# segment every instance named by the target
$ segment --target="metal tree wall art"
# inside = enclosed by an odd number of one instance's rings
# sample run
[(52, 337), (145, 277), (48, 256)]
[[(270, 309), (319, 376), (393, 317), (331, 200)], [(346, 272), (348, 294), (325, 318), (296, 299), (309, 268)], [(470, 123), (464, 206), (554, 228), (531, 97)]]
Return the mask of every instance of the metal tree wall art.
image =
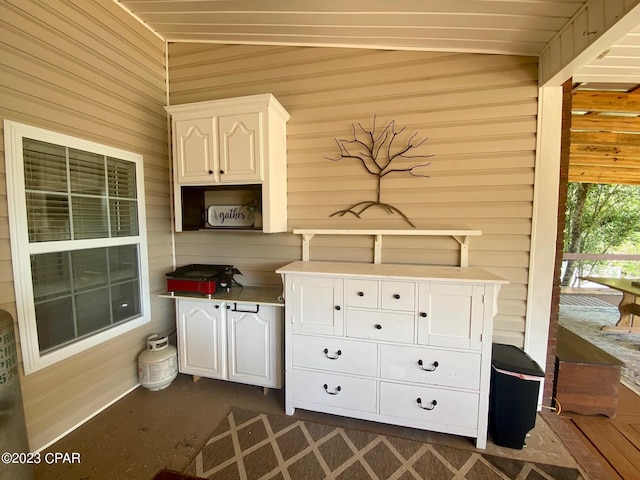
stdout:
[[(340, 151), (338, 158), (324, 157), (332, 161), (340, 161), (344, 159), (354, 159), (359, 161), (363, 166), (368, 174), (377, 177), (376, 200), (359, 202), (347, 208), (334, 212), (330, 216), (343, 216), (348, 213), (360, 218), (363, 212), (372, 207), (381, 208), (391, 214), (397, 213), (410, 225), (415, 228), (415, 226), (401, 210), (394, 206), (381, 201), (381, 180), (389, 174), (406, 172), (413, 176), (429, 178), (426, 174), (416, 173), (415, 169), (427, 166), (432, 162), (417, 164), (409, 167), (393, 166), (393, 162), (402, 159), (409, 159), (428, 158), (432, 156), (412, 153), (425, 143), (427, 139), (416, 142), (417, 132), (413, 133), (408, 139), (400, 144), (398, 136), (404, 131), (405, 127), (397, 128), (394, 119), (378, 132), (376, 132), (376, 119), (374, 115), (373, 124), (370, 130), (365, 129), (360, 123), (352, 124), (352, 139), (334, 139)], [(399, 145), (394, 145), (395, 141)]]

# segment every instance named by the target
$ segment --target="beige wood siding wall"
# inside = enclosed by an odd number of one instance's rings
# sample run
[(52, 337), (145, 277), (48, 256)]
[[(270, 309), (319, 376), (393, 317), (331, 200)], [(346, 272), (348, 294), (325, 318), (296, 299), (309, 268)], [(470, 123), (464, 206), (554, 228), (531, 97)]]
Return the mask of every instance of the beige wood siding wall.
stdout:
[[(31, 448), (36, 449), (48, 443), (121, 395), (137, 383), (137, 357), (150, 333), (165, 330), (173, 325), (173, 307), (170, 302), (156, 297), (165, 287), (164, 274), (172, 265), (169, 176), (166, 117), (163, 108), (166, 101), (165, 44), (110, 0), (91, 2), (80, 0), (45, 2), (9, 0), (0, 3), (0, 35), (2, 39), (0, 70), (0, 123), (4, 118), (57, 131), (139, 153), (144, 156), (151, 293), (152, 323), (58, 364), (21, 378)], [(0, 151), (0, 306), (16, 317), (7, 213), (4, 151)]]
[[(511, 281), (501, 290), (495, 340), (523, 346), (532, 211), (537, 107), (537, 62), (532, 57), (269, 46), (237, 46), (169, 43), (169, 83), (170, 105), (272, 92), (291, 115), (287, 128), (289, 229), (298, 228), (412, 228), (399, 217), (378, 209), (369, 209), (360, 220), (352, 216), (330, 218), (330, 214), (357, 202), (375, 199), (376, 181), (355, 160), (329, 161), (324, 157), (336, 157), (338, 150), (333, 139), (350, 137), (353, 122), (370, 128), (375, 113), (379, 127), (391, 120), (419, 138), (429, 138), (418, 152), (432, 155), (429, 166), (420, 170), (430, 178), (391, 174), (382, 181), (382, 200), (403, 210), (418, 228), (466, 228), (483, 230), (483, 236), (470, 239), (470, 265), (481, 266)], [(223, 232), (187, 232), (176, 234), (176, 264), (203, 263), (233, 263), (245, 274), (238, 279), (247, 283), (279, 283), (273, 270), (301, 256), (300, 238), (289, 233), (272, 235)], [(455, 265), (458, 259), (458, 245), (452, 238), (392, 237), (384, 241), (383, 262)], [(372, 261), (372, 242), (371, 238), (318, 237), (312, 242), (311, 259)]]

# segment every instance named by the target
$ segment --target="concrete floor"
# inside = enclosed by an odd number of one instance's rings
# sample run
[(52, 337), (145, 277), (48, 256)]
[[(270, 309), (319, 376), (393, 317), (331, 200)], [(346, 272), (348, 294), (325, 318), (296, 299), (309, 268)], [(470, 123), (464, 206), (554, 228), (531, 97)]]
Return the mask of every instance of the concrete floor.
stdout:
[[(140, 387), (48, 448), (46, 452), (79, 454), (80, 464), (39, 465), (35, 471), (35, 480), (149, 480), (162, 468), (183, 471), (232, 407), (267, 413), (284, 414), (283, 390), (271, 390), (264, 396), (262, 388), (203, 378), (195, 384), (190, 376), (180, 375), (171, 385), (162, 391), (152, 392)], [(495, 446), (490, 440), (486, 452), (521, 459), (553, 464), (577, 467), (577, 463), (543, 417), (539, 417), (524, 450), (514, 450)], [(422, 441), (435, 442), (467, 449), (474, 449), (473, 439), (363, 421), (298, 410), (295, 416), (302, 419), (373, 431), (385, 434), (400, 435)]]

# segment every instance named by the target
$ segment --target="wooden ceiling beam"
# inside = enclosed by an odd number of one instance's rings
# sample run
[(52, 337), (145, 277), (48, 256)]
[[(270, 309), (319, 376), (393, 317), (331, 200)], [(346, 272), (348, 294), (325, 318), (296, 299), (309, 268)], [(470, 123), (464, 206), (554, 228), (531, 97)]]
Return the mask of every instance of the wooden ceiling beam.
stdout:
[(571, 165), (588, 166), (606, 168), (631, 169), (638, 169), (640, 172), (640, 158), (620, 158), (612, 159), (607, 157), (597, 156), (590, 156), (572, 155), (571, 160)]
[(621, 145), (608, 145), (586, 144), (570, 144), (570, 155), (579, 155), (605, 157), (613, 159), (617, 158), (640, 159), (640, 147)]
[(593, 183), (622, 184), (631, 185), (640, 185), (640, 169), (635, 171), (629, 172), (625, 170), (621, 172), (616, 170), (607, 169), (603, 169), (599, 167), (587, 167), (570, 165), (568, 171), (568, 182)]
[(570, 137), (571, 144), (604, 145), (619, 145), (636, 146), (640, 147), (640, 135), (636, 134), (630, 134), (614, 132), (600, 131), (575, 131), (571, 130)]
[(640, 113), (640, 93), (613, 92), (605, 91), (595, 91), (579, 90), (573, 92), (572, 99), (572, 109), (575, 110), (601, 112), (623, 112)]
[(636, 117), (631, 117), (607, 115), (572, 115), (571, 123), (571, 130), (578, 130), (610, 131), (619, 132), (635, 132), (640, 133), (640, 118)]

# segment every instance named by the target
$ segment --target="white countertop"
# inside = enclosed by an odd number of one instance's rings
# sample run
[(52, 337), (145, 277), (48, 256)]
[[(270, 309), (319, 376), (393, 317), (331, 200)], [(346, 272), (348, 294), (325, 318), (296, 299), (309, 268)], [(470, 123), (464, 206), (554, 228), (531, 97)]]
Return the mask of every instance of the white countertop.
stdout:
[(205, 295), (199, 293), (177, 292), (174, 294), (167, 293), (159, 295), (160, 297), (184, 300), (219, 302), (223, 301), (250, 304), (254, 304), (278, 306), (284, 306), (283, 291), (282, 287), (264, 286), (233, 286), (230, 292), (224, 291), (217, 291), (209, 298)]
[(382, 276), (392, 279), (430, 280), (464, 282), (477, 282), (503, 284), (510, 282), (479, 267), (459, 267), (399, 264), (378, 264), (343, 262), (301, 261), (296, 261), (280, 268), (275, 272), (281, 274), (301, 274), (334, 276), (338, 274), (344, 276), (362, 277), (373, 276), (378, 277)]

